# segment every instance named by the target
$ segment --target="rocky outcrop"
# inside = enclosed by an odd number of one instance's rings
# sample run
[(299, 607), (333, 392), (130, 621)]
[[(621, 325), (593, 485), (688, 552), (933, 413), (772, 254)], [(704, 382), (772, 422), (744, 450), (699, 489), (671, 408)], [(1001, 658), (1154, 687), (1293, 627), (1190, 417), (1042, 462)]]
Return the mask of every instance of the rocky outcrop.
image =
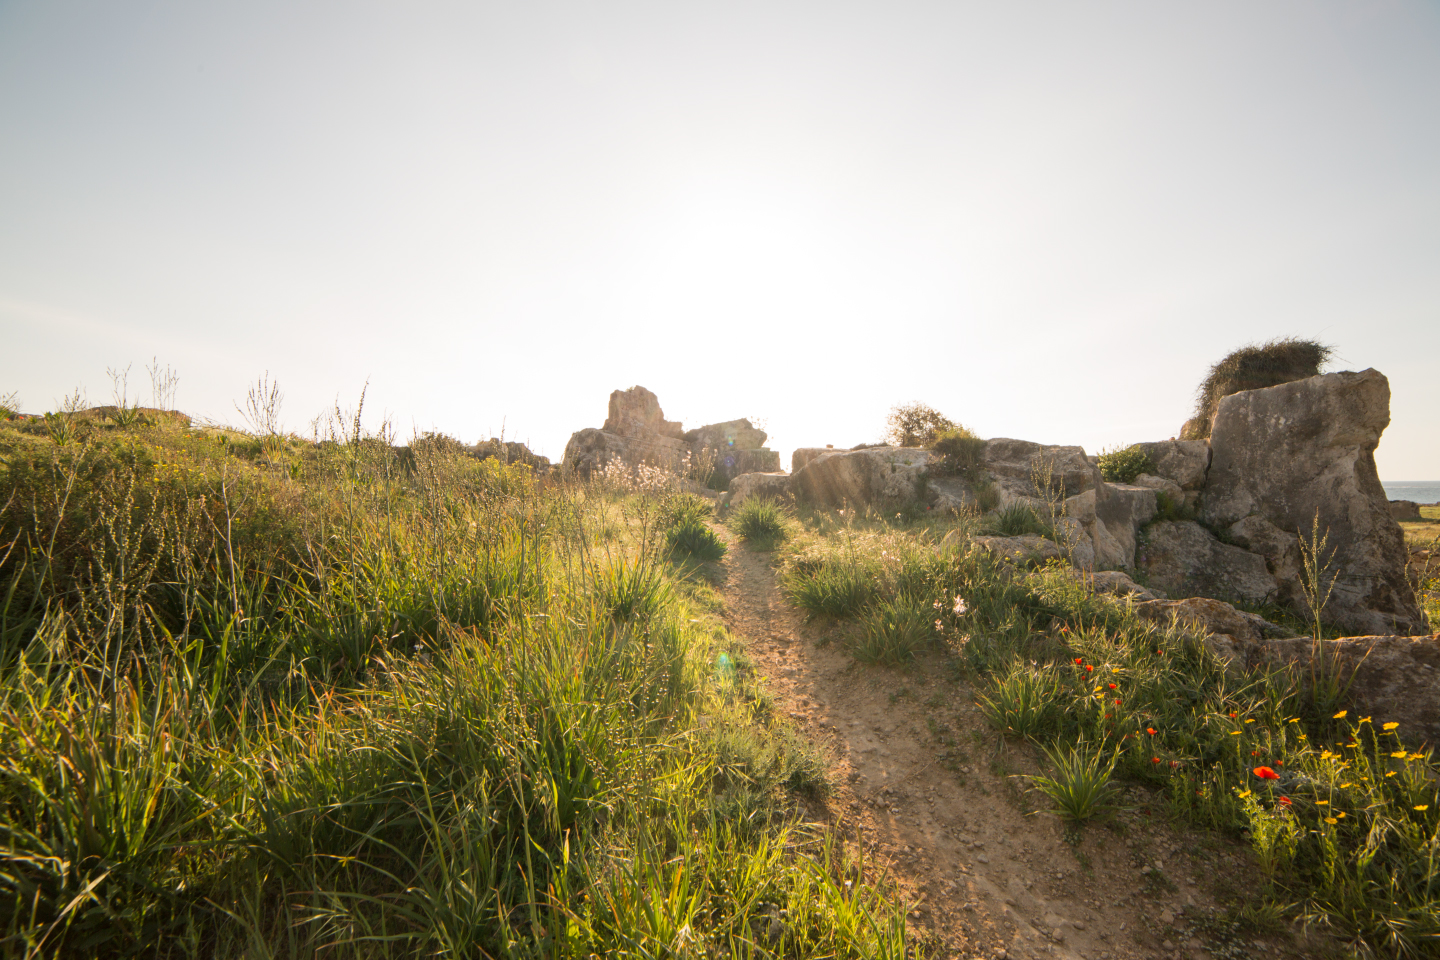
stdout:
[(638, 384), (624, 391), (614, 390), (609, 399), (608, 416), (601, 430), (621, 437), (650, 439), (660, 437), (676, 440), (682, 440), (682, 427), (680, 423), (665, 420), (656, 394)]
[(796, 474), (813, 460), (821, 456), (837, 452), (833, 446), (821, 447), (797, 448), (792, 454), (791, 474)]
[(1407, 742), (1440, 742), (1440, 634), (1421, 636), (1360, 636), (1321, 641), (1318, 645), (1309, 637), (1263, 640), (1251, 637), (1209, 638), (1206, 646), (1236, 671), (1286, 667), (1300, 671), (1303, 680), (1315, 665), (1334, 671), (1346, 693), (1346, 705), (1356, 717), (1369, 716), (1377, 728), (1388, 722), (1399, 723), (1398, 735)]
[(789, 486), (791, 475), (781, 472), (766, 472), (764, 473), (747, 473), (734, 477), (730, 482), (728, 490), (728, 502), (732, 505), (737, 505), (747, 499), (753, 498), (790, 499)]
[(1135, 603), (1133, 609), (1139, 617), (1166, 628), (1173, 622), (1205, 638), (1222, 638), (1229, 641), (1260, 641), (1285, 635), (1287, 631), (1257, 615), (1238, 610), (1232, 605), (1216, 599), (1192, 597), (1178, 600), (1155, 600)]
[(1197, 490), (1204, 486), (1211, 459), (1210, 444), (1203, 440), (1169, 440), (1136, 444), (1149, 458), (1154, 468), (1154, 475), (1171, 480), (1184, 490)]
[(1000, 492), (1002, 506), (1015, 501), (1031, 502), (1046, 497), (1046, 491), (1038, 488), (1049, 480), (1054, 494), (1061, 500), (1074, 497), (1096, 487), (1102, 482), (1098, 467), (1087, 458), (1080, 446), (1056, 446), (998, 437), (987, 442), (982, 455), (983, 468), (993, 479)]
[[(1211, 436), (1212, 457), (1206, 480), (1200, 517), (1213, 529), (1231, 530), (1244, 519), (1257, 518), (1270, 525), (1261, 531), (1275, 536), (1308, 536), (1316, 519), (1328, 540), (1326, 561), (1335, 583), (1324, 618), (1341, 629), (1372, 635), (1407, 635), (1425, 633), (1429, 626), (1404, 575), (1405, 557), (1403, 538), (1378, 479), (1373, 454), (1389, 418), (1389, 385), (1383, 374), (1368, 370), (1329, 374), (1229, 396), (1220, 401)], [(1284, 597), (1293, 597), (1300, 584), (1281, 556), (1267, 556)]]
[(1065, 517), (1078, 521), (1093, 550), (1093, 568), (1098, 569), (1134, 569), (1138, 529), (1156, 516), (1157, 503), (1154, 489), (1099, 482), (1095, 487), (1064, 501)]
[(551, 464), (548, 458), (534, 453), (523, 443), (511, 441), (503, 441), (496, 438), (478, 443), (469, 451), (478, 461), (494, 458), (508, 464), (515, 463), (527, 464), (542, 474), (550, 470)]
[(1398, 522), (1414, 522), (1423, 520), (1418, 503), (1406, 500), (1388, 500), (1392, 518)]
[(683, 438), (694, 447), (708, 448), (720, 450), (748, 450), (764, 448), (768, 435), (764, 431), (754, 427), (748, 419), (743, 418), (705, 426), (690, 430), (683, 434)]
[(836, 508), (848, 505), (853, 507), (876, 506), (882, 508), (918, 499), (931, 454), (921, 449), (880, 446), (850, 451), (832, 451), (811, 460), (800, 470), (792, 475), (791, 490), (799, 498), (818, 506)]
[(1146, 530), (1137, 565), (1147, 582), (1172, 596), (1226, 599), (1252, 603), (1268, 602), (1276, 598), (1277, 584), (1263, 558), (1242, 548), (1222, 543), (1212, 534), (1196, 523), (1164, 521), (1152, 524)]
[[(1131, 598), (1137, 601), (1151, 601), (1164, 598), (1164, 594), (1140, 585), (1122, 571), (1100, 571), (1089, 575), (1090, 586), (1096, 594), (1107, 594), (1124, 598)], [(1076, 576), (1087, 576), (1082, 573), (1077, 573)]]
[(684, 470), (690, 455), (689, 447), (681, 441), (665, 437), (627, 437), (588, 427), (573, 434), (566, 446), (563, 460), (567, 467), (582, 476), (588, 476), (595, 470), (602, 469), (614, 459), (630, 464), (646, 463), (677, 472)]

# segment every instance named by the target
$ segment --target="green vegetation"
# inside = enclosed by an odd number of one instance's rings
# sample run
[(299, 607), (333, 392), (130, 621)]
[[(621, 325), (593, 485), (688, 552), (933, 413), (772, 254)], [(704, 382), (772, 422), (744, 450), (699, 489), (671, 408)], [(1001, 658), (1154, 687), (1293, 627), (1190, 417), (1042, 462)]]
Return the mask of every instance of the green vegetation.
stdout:
[[(786, 595), (807, 611), (841, 618), (839, 629), (858, 658), (888, 663), (921, 649), (949, 662), (936, 668), (972, 678), (982, 710), (999, 732), (1035, 742), (1049, 754), (1051, 771), (1035, 781), (1066, 818), (1079, 821), (1105, 811), (1114, 785), (1150, 792), (1176, 817), (1197, 827), (1250, 838), (1268, 882), (1243, 909), (1322, 924), (1378, 955), (1440, 956), (1440, 877), (1435, 858), (1440, 846), (1440, 770), (1429, 748), (1416, 748), (1394, 724), (1338, 710), (1323, 672), (1229, 675), (1194, 634), (1175, 624), (1165, 629), (1137, 618), (1123, 600), (1092, 593), (1084, 579), (1060, 562), (1030, 572), (998, 561), (968, 543), (975, 521), (888, 524), (883, 518), (812, 513), (781, 556)], [(904, 625), (920, 610), (932, 621), (924, 643)]]
[(1103, 451), (1097, 458), (1103, 481), (1110, 483), (1129, 484), (1142, 474), (1155, 472), (1155, 466), (1143, 449), (1137, 445)]
[(1029, 535), (1048, 537), (1053, 536), (1053, 527), (1030, 506), (1021, 501), (985, 516), (981, 526), (981, 531), (990, 535), (1010, 537)]
[(729, 528), (741, 539), (757, 550), (766, 551), (773, 550), (787, 539), (792, 521), (790, 513), (775, 500), (766, 498), (749, 498), (734, 509), (727, 521)]
[(1230, 353), (1213, 366), (1197, 390), (1195, 415), (1182, 427), (1181, 439), (1204, 439), (1210, 436), (1210, 426), (1221, 399), (1237, 392), (1265, 388), (1318, 375), (1322, 366), (1331, 356), (1333, 348), (1315, 341), (1296, 338), (1279, 338), (1260, 344), (1251, 344)]
[(885, 443), (892, 446), (909, 447), (931, 446), (942, 434), (965, 430), (938, 411), (926, 405), (917, 402), (895, 406), (887, 416), (887, 428), (884, 438)]
[(401, 450), (337, 414), (324, 442), (310, 444), (268, 430), (265, 389), (256, 389), (259, 436), (147, 417), (125, 426), (75, 410), (0, 426), (0, 932), (7, 957), (297, 957), (904, 956), (903, 918), (884, 901), (856, 847), (800, 818), (798, 799), (825, 791), (824, 767), (771, 712), (694, 565), (666, 560), (706, 511), (655, 477), (618, 474), (581, 486), (494, 458), (478, 460), (439, 436)]
[(983, 452), (987, 441), (975, 435), (961, 425), (939, 432), (930, 447), (940, 457), (935, 471), (942, 475), (954, 475), (973, 482), (981, 480), (983, 475)]

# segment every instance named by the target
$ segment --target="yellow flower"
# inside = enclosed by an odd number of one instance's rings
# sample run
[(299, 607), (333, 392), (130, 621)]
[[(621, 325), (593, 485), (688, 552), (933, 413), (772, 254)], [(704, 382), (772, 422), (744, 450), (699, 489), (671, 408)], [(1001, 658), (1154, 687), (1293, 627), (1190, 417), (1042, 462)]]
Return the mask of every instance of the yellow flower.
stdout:
[(1315, 802), (1317, 806), (1323, 806), (1329, 804), (1329, 800), (1320, 800)]
[(1337, 755), (1328, 750), (1323, 750), (1320, 757), (1322, 760), (1329, 759)]
[(1409, 754), (1407, 759), (1411, 761), (1419, 760), (1424, 758), (1424, 754), (1417, 752)]
[(1241, 731), (1237, 730), (1233, 731), (1231, 731), (1231, 735), (1240, 735)]
[(1385, 776), (1388, 778), (1396, 776), (1396, 771), (1388, 771)]
[(1404, 759), (1408, 756), (1406, 751), (1402, 750), (1400, 751), (1393, 752), (1389, 755), (1393, 758)]
[(1339, 785), (1341, 789), (1353, 787), (1353, 783), (1343, 783)]
[(1413, 807), (1414, 810), (1422, 812), (1428, 810), (1428, 804), (1421, 804)]
[(1392, 731), (1398, 728), (1399, 724), (1398, 722), (1388, 722), (1383, 725), (1383, 731)]
[(1334, 824), (1338, 822), (1337, 818), (1332, 816), (1324, 818), (1324, 822), (1330, 824)]
[(1299, 723), (1298, 718), (1292, 718), (1287, 721), (1292, 724)]
[(1337, 818), (1342, 819), (1346, 817), (1346, 812), (1337, 812), (1336, 815)]
[(1119, 668), (1112, 668), (1112, 673), (1115, 674), (1121, 673)]
[(1348, 710), (1342, 710), (1333, 715), (1332, 719), (1341, 719), (1347, 717)]
[(1357, 722), (1361, 723), (1367, 723), (1371, 722), (1371, 717), (1367, 716), (1362, 718)]
[(1246, 724), (1250, 724), (1255, 722), (1257, 721), (1253, 718), (1247, 718), (1245, 721)]

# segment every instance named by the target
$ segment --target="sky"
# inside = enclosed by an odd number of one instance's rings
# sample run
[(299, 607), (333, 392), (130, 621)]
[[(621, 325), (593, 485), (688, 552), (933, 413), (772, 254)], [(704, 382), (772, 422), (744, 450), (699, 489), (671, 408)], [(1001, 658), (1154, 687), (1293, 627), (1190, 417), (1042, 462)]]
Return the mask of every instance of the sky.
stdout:
[(1328, 370), (1378, 368), (1392, 383), (1392, 421), (1376, 454), (1382, 480), (1440, 480), (1440, 3), (1429, 2), (1005, 3), (688, 2), (514, 3), (130, 3), (0, 0), (0, 395), (15, 389), (28, 412), (51, 410), (78, 387), (93, 404), (111, 399), (109, 369), (130, 366), (129, 392), (148, 402), (151, 359), (179, 374), (175, 405), (194, 415), (240, 423), (235, 405), (266, 372), (283, 390), (282, 422), (303, 436), (315, 416), (365, 397), (367, 426), (447, 433), (470, 442), (502, 433), (558, 460), (572, 431), (602, 424), (611, 390), (644, 384), (686, 428), (744, 416), (762, 422), (787, 464), (794, 447), (877, 441), (891, 406), (925, 402), (979, 433), (1101, 449), (1177, 435), (1208, 366), (1238, 346), (1280, 336), (1314, 337), (1336, 348)]

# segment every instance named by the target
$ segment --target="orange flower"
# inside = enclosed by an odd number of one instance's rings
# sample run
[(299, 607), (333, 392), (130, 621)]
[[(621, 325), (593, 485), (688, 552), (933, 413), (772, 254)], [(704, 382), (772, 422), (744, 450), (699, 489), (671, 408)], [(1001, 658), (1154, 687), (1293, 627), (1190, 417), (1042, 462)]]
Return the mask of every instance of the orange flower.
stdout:
[(1235, 718), (1237, 717), (1237, 713), (1235, 712), (1230, 712), (1229, 715), (1230, 718)]
[(1261, 766), (1254, 768), (1254, 775), (1261, 779), (1274, 780), (1278, 780), (1279, 776), (1273, 768), (1266, 766)]
[(1088, 664), (1085, 665), (1085, 669), (1088, 673), (1093, 671), (1093, 666)]
[(1121, 700), (1117, 698), (1114, 702), (1117, 707), (1121, 705)]
[(1288, 807), (1292, 805), (1292, 802), (1288, 796), (1282, 796), (1278, 798), (1278, 802), (1283, 806)]
[(1074, 662), (1078, 665), (1082, 664), (1083, 662), (1083, 658), (1075, 658)]
[(1156, 735), (1157, 732), (1155, 728), (1151, 727), (1147, 727), (1146, 730), (1147, 733), (1152, 736)]
[(1152, 763), (1159, 764), (1162, 760), (1158, 757), (1152, 757)]
[(1113, 690), (1117, 689), (1117, 685), (1111, 682), (1108, 686), (1109, 689)]

